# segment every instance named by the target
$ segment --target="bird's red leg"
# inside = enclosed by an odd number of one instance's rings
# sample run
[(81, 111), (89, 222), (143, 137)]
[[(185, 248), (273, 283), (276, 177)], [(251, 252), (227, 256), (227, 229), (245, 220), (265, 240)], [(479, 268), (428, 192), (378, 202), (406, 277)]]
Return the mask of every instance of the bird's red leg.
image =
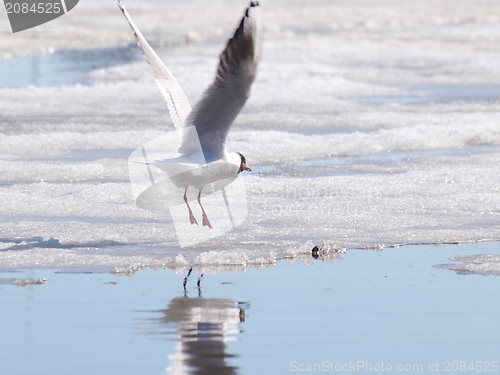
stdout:
[(212, 227), (205, 212), (203, 207), (201, 203), (201, 190), (200, 190), (198, 195), (198, 199), (197, 199), (202, 211), (202, 222), (203, 226), (208, 226), (211, 230), (212, 228)]
[(198, 225), (197, 220), (195, 218), (189, 205), (188, 202), (186, 194), (187, 192), (187, 187), (185, 190), (184, 197), (183, 197), (189, 211), (189, 219), (191, 224), (195, 224)]

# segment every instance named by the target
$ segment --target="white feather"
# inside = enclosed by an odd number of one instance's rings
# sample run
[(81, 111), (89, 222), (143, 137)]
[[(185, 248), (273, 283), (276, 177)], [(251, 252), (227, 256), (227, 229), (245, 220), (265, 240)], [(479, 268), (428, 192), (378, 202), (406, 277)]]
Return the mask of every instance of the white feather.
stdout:
[(177, 130), (181, 129), (182, 126), (191, 111), (191, 107), (188, 99), (180, 86), (172, 74), (164, 64), (143, 36), (133, 21), (122, 3), (118, 0), (118, 5), (129, 24), (137, 40), (137, 44), (141, 49), (144, 55), (146, 61), (150, 67), (153, 73), (155, 81), (158, 86), (161, 93), (166, 100), (171, 118)]
[(147, 62), (152, 70), (157, 84), (166, 100), (173, 121), (180, 137), (179, 158), (156, 160), (149, 164), (163, 170), (177, 186), (187, 187), (191, 186), (201, 190), (207, 184), (236, 176), (241, 170), (243, 158), (239, 153), (227, 153), (225, 146), (227, 134), (234, 120), (250, 95), (250, 88), (254, 80), (261, 51), (261, 35), (260, 10), (257, 3), (252, 1), (233, 36), (228, 42), (220, 57), (217, 74), (213, 83), (205, 92), (192, 111), (187, 98), (178, 83), (144, 38), (119, 0), (118, 4), (131, 27)]

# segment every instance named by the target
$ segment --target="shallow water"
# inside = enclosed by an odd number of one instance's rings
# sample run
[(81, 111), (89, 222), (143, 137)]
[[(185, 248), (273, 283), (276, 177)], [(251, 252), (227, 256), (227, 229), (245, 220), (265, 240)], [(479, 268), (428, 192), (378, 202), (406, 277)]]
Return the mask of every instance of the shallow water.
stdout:
[(445, 157), (465, 157), (476, 154), (494, 154), (500, 151), (500, 145), (490, 145), (486, 146), (468, 146), (458, 149), (454, 148), (448, 149), (401, 151), (392, 151), (351, 156), (333, 156), (302, 160), (303, 161), (284, 163), (277, 163), (270, 165), (259, 165), (253, 168), (254, 173), (269, 175), (298, 176), (310, 177), (333, 176), (369, 173), (377, 173), (372, 166), (377, 166), (398, 165), (398, 163), (414, 163), (424, 160), (430, 160)]
[(457, 84), (414, 84), (410, 85), (402, 85), (398, 87), (405, 90), (412, 94), (407, 94), (391, 96), (377, 96), (358, 99), (367, 103), (374, 104), (400, 103), (405, 104), (433, 102), (468, 101), (479, 101), (498, 100), (500, 97), (500, 85), (496, 84), (463, 85)]
[[(213, 374), (229, 373), (240, 374), (306, 372), (306, 366), (321, 366), (322, 371), (334, 371), (336, 366), (355, 366), (359, 373), (372, 373), (375, 368), (395, 371), (399, 368), (411, 373), (444, 373), (458, 363), (499, 365), (500, 332), (497, 323), (500, 307), (495, 297), (500, 278), (463, 273), (435, 267), (444, 264), (457, 264), (447, 259), (453, 256), (498, 253), (498, 243), (468, 245), (420, 246), (386, 249), (382, 251), (350, 250), (325, 262), (310, 257), (304, 262), (278, 262), (274, 267), (202, 276), (196, 270), (188, 277), (185, 291), (182, 285), (187, 272), (144, 270), (132, 278), (105, 273), (68, 273), (50, 270), (23, 270), (0, 273), (0, 296), (9, 303), (0, 309), (0, 324), (2, 347), (0, 354), (0, 372), (8, 375), (71, 373), (76, 375), (89, 373), (152, 374), (194, 373)], [(35, 285), (13, 286), (12, 279), (20, 280), (17, 285), (27, 278), (35, 281)], [(36, 280), (48, 279), (39, 285)], [(475, 373), (467, 370), (460, 373)]]
[(0, 89), (7, 88), (18, 88), (30, 85), (44, 87), (48, 87), (66, 85), (73, 85), (77, 83), (88, 85), (92, 82), (84, 76), (94, 70), (134, 62), (141, 58), (141, 54), (134, 44), (125, 47), (79, 50), (59, 50), (49, 54), (31, 55), (25, 57), (13, 58), (0, 61)]

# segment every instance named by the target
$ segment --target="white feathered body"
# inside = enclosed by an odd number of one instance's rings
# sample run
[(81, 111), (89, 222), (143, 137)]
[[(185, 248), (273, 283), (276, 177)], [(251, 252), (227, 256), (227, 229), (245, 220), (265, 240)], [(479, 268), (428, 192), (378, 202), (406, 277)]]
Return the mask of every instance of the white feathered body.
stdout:
[(182, 162), (177, 158), (173, 159), (159, 160), (149, 164), (166, 173), (171, 181), (178, 187), (193, 187), (197, 189), (202, 189), (203, 187), (216, 181), (233, 177), (240, 171), (241, 159), (239, 153), (227, 153), (226, 157), (204, 164), (197, 164)]
[(250, 95), (250, 89), (255, 77), (261, 52), (261, 36), (260, 13), (258, 1), (251, 1), (234, 34), (228, 41), (220, 57), (215, 80), (207, 89), (198, 103), (192, 108), (185, 94), (171, 73), (159, 58), (143, 36), (119, 0), (118, 5), (129, 23), (159, 88), (167, 103), (172, 120), (179, 135), (179, 157), (165, 160), (156, 160), (149, 164), (164, 171), (178, 187), (193, 187), (201, 190), (206, 185), (216, 181), (234, 177), (244, 166), (244, 157), (238, 153), (227, 153), (226, 148), (226, 138), (231, 125)]

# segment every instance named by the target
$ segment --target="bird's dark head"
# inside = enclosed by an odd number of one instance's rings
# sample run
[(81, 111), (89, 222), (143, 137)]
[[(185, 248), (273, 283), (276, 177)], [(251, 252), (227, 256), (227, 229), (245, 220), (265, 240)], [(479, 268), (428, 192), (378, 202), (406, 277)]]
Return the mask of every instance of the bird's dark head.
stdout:
[(251, 169), (250, 168), (246, 166), (246, 158), (241, 153), (237, 152), (239, 155), (241, 159), (240, 168), (238, 172), (239, 173), (243, 171), (250, 171), (251, 173)]

